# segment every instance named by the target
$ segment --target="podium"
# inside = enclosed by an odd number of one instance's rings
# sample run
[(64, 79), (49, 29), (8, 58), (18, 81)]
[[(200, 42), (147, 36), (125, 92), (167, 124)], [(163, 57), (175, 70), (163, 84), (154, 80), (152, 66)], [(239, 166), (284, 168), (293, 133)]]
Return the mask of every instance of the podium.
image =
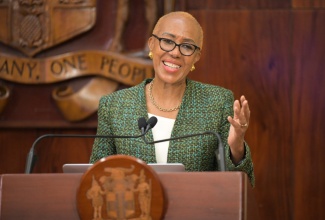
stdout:
[[(164, 219), (196, 219), (220, 219), (224, 220), (243, 219), (258, 219), (258, 211), (251, 186), (245, 173), (241, 172), (184, 172), (180, 173), (158, 173), (159, 178), (163, 186), (168, 202), (165, 214)], [(82, 174), (5, 174), (0, 176), (0, 220), (33, 219), (65, 219), (74, 220), (79, 218), (76, 202), (76, 193), (79, 186)]]

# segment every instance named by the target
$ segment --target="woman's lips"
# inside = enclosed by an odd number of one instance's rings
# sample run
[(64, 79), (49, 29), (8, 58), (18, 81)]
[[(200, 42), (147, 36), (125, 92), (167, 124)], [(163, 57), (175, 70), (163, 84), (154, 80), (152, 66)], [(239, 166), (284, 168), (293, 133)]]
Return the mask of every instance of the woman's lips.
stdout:
[(167, 61), (163, 61), (164, 66), (168, 68), (166, 69), (174, 70), (174, 71), (179, 69), (181, 66), (175, 64)]

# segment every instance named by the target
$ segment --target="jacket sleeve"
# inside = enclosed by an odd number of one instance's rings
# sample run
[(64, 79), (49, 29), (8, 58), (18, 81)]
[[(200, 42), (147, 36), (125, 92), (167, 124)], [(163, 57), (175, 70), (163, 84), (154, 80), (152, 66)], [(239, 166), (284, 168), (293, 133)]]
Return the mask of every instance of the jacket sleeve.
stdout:
[[(105, 96), (100, 99), (98, 111), (98, 118), (97, 135), (112, 135), (112, 132), (110, 126), (110, 121), (109, 106), (111, 99), (111, 97), (107, 96)], [(114, 144), (114, 140), (109, 138), (95, 138), (91, 155), (90, 159), (90, 163), (94, 163), (102, 158), (106, 157), (110, 155), (116, 154), (116, 149)]]
[(236, 165), (232, 162), (230, 154), (231, 154), (229, 145), (228, 144), (228, 138), (230, 125), (227, 119), (228, 116), (233, 116), (233, 106), (234, 98), (232, 92), (229, 92), (227, 96), (226, 100), (224, 104), (224, 113), (223, 117), (222, 117), (224, 121), (220, 131), (221, 135), (225, 148), (225, 152), (226, 164), (227, 170), (232, 171), (240, 171), (244, 172), (248, 175), (250, 182), (253, 187), (255, 186), (255, 179), (253, 165), (250, 149), (247, 143), (246, 142), (244, 143), (245, 149), (245, 154), (243, 159), (240, 163)]

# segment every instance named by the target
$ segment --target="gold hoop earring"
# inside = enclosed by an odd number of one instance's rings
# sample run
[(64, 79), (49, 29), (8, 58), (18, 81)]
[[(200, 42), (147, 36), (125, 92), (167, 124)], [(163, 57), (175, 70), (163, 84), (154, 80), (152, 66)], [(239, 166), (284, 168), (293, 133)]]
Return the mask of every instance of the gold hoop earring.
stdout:
[(150, 59), (153, 59), (153, 53), (150, 51), (148, 55)]
[(190, 71), (194, 71), (195, 69), (195, 68), (194, 64), (193, 64), (190, 70)]

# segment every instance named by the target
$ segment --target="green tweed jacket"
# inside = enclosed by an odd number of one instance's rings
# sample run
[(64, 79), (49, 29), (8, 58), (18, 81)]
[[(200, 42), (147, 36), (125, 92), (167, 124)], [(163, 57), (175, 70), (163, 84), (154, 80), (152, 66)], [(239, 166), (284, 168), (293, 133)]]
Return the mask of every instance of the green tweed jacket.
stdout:
[[(205, 84), (187, 79), (187, 85), (183, 100), (172, 131), (171, 137), (179, 137), (187, 134), (200, 133), (207, 131), (213, 131), (219, 133), (225, 148), (227, 170), (232, 171), (242, 171), (248, 174), (251, 183), (254, 187), (255, 182), (252, 159), (248, 145), (245, 142), (245, 158), (241, 161), (239, 165), (234, 165), (230, 158), (230, 149), (227, 141), (230, 124), (227, 120), (227, 116), (233, 116), (233, 104), (234, 100), (233, 93), (229, 90), (217, 86)], [(148, 121), (148, 114), (146, 105), (145, 90), (145, 85), (153, 79), (148, 79), (133, 87), (117, 91), (111, 94), (102, 97), (99, 104), (98, 115), (98, 122), (97, 135), (129, 135), (136, 136), (141, 134), (138, 125), (138, 118), (145, 117)], [(206, 135), (170, 141), (168, 156), (168, 163), (183, 163), (187, 171), (214, 171), (218, 170), (218, 165), (215, 152), (218, 146), (217, 138), (213, 135)], [(94, 142), (90, 163), (93, 163), (102, 158), (110, 155), (121, 154), (137, 157), (147, 163), (156, 163), (155, 150), (154, 145), (148, 145), (140, 138), (135, 139), (131, 138), (120, 139), (96, 138)], [(153, 141), (153, 136), (151, 130), (146, 135), (147, 141)]]

